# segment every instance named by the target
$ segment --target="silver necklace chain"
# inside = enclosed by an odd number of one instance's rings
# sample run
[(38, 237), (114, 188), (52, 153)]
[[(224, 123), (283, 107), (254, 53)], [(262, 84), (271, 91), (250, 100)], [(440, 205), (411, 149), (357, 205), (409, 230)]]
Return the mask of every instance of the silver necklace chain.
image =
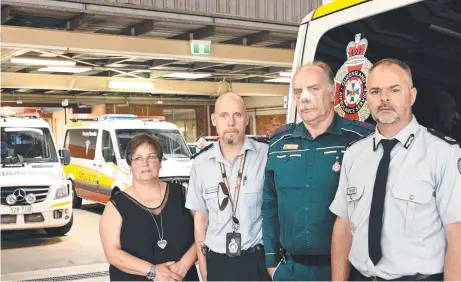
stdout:
[[(162, 214), (163, 208), (162, 206), (159, 215), (160, 215), (161, 227), (160, 229), (154, 216), (152, 211), (146, 207), (143, 206), (142, 208), (146, 210), (151, 216), (153, 219), (157, 229), (159, 237), (160, 240), (157, 243), (158, 246), (162, 249), (163, 249), (166, 247), (167, 241), (162, 238), (164, 238), (163, 219)], [(145, 201), (139, 192), (136, 189), (136, 191), (144, 203)], [(161, 206), (163, 205), (163, 201), (162, 200)], [(161, 234), (160, 235), (160, 230), (161, 228)], [(160, 194), (161, 196), (161, 191)], [(164, 197), (166, 196), (165, 194)]]

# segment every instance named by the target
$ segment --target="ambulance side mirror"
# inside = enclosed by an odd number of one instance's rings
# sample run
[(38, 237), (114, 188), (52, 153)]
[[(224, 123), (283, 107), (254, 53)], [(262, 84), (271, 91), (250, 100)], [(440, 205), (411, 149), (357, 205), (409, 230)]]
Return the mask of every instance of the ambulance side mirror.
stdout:
[(60, 149), (59, 151), (60, 159), (61, 163), (65, 166), (69, 165), (71, 161), (70, 149)]
[(108, 147), (104, 147), (102, 151), (104, 160), (107, 162), (114, 162), (112, 163), (116, 164), (116, 159), (115, 154), (112, 148)]

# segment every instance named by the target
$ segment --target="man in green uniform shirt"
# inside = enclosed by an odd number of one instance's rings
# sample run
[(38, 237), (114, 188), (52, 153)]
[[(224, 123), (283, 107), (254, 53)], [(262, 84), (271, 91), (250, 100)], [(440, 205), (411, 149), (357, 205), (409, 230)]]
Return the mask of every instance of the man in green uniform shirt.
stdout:
[(293, 90), (299, 115), (303, 122), (289, 124), (277, 130), (271, 138), (265, 177), (262, 212), (263, 220), (263, 237), (268, 271), (274, 281), (319, 280), (331, 280), (330, 250), (332, 229), (335, 217), (328, 209), (337, 191), (342, 158), (346, 145), (372, 132), (373, 127), (365, 123), (346, 119), (337, 115), (334, 110), (335, 93), (333, 75), (330, 67), (321, 61), (302, 66), (293, 77)]

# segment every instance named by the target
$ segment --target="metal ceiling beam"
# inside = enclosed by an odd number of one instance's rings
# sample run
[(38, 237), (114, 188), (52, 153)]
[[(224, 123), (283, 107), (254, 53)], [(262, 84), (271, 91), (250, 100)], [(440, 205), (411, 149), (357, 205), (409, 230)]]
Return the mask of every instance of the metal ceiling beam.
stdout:
[(176, 60), (153, 60), (151, 64), (151, 68), (159, 67), (164, 66), (168, 66), (166, 65), (172, 64), (178, 61)]
[(120, 16), (120, 17), (144, 19), (159, 19), (172, 22), (179, 22), (188, 24), (192, 23), (202, 25), (212, 25), (228, 27), (243, 28), (255, 30), (266, 30), (290, 34), (297, 35), (299, 27), (298, 23), (282, 23), (274, 21), (260, 21), (253, 19), (249, 19), (245, 17), (237, 17), (233, 15), (213, 14), (209, 15), (205, 15), (199, 12), (195, 13), (190, 11), (183, 13), (161, 10), (157, 11), (153, 9), (141, 9), (137, 6), (126, 7), (118, 6), (113, 0), (104, 2), (102, 1), (91, 1), (94, 3), (82, 3), (82, 0), (76, 0), (75, 2), (48, 0), (1, 0), (4, 5), (13, 5), (19, 7), (25, 7), (41, 9), (58, 10), (72, 12), (79, 11), (94, 15)]
[(211, 26), (206, 26), (195, 30), (191, 30), (179, 35), (169, 37), (169, 39), (182, 40), (197, 40), (213, 36), (216, 34), (216, 26), (209, 25)]
[(70, 20), (66, 22), (65, 26), (67, 30), (69, 30), (73, 31), (78, 29), (84, 26), (88, 21), (89, 15), (85, 13), (82, 13), (78, 15)]
[(296, 41), (286, 41), (284, 42), (283, 42), (269, 46), (267, 47), (274, 48), (291, 49), (295, 49), (296, 43)]
[(3, 24), (8, 21), (8, 20), (12, 18), (10, 15), (11, 10), (11, 6), (3, 6), (1, 9), (1, 24)]
[(150, 81), (154, 83), (154, 89), (146, 91), (147, 90), (126, 89), (122, 90), (118, 89), (112, 89), (108, 87), (109, 81), (116, 80), (108, 77), (84, 76), (62, 75), (39, 74), (13, 73), (1, 72), (1, 87), (9, 89), (14, 88), (57, 90), (76, 91), (120, 92), (186, 95), (199, 95), (212, 96), (229, 91), (235, 92), (245, 96), (285, 96), (289, 93), (288, 85), (282, 85), (263, 83), (258, 84), (242, 83), (233, 83), (231, 84), (219, 82), (172, 80), (156, 79), (158, 80), (141, 80), (117, 78), (116, 81)]
[(229, 40), (223, 42), (221, 43), (229, 44), (233, 44), (249, 46), (252, 45), (266, 41), (269, 41), (271, 37), (271, 33), (268, 31), (262, 31), (260, 32), (259, 32), (242, 37)]
[[(62, 99), (66, 98), (69, 102), (69, 107), (73, 108), (80, 104), (126, 104), (127, 102), (131, 105), (155, 105), (159, 99), (158, 97), (144, 96), (136, 96), (126, 97), (121, 95), (119, 96), (88, 95), (82, 96), (67, 95), (45, 94), (40, 93), (24, 94), (18, 98), (18, 95), (13, 95), (9, 93), (0, 93), (1, 104), (4, 106), (16, 106), (27, 107), (31, 106), (40, 107), (62, 107), (61, 105)], [(206, 105), (213, 105), (215, 101), (214, 99), (196, 98), (177, 98), (171, 97), (171, 98), (162, 96), (161, 99), (164, 105), (197, 105), (201, 106)], [(15, 101), (19, 99), (24, 103), (21, 105), (17, 105)]]
[(145, 34), (154, 30), (154, 21), (152, 20), (145, 20), (127, 28), (118, 33), (120, 35), (126, 35), (137, 36)]
[(211, 45), (211, 54), (207, 56), (192, 55), (190, 52), (190, 42), (155, 38), (143, 38), (101, 34), (75, 32), (55, 30), (30, 28), (7, 26), (2, 27), (2, 46), (7, 47), (42, 49), (49, 51), (57, 50), (75, 53), (79, 52), (81, 53), (86, 52), (94, 54), (133, 56), (145, 57), (155, 59), (174, 60), (199, 61), (234, 64), (291, 67), (293, 62), (294, 54), (294, 50), (285, 50), (257, 47), (236, 46), (216, 43)]

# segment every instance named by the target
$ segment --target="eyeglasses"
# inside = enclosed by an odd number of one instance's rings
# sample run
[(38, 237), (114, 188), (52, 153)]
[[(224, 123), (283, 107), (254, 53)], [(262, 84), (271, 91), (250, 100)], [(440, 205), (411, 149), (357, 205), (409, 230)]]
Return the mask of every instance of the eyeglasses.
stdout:
[[(222, 211), (227, 207), (229, 200), (229, 190), (227, 186), (224, 182), (220, 182), (218, 186), (220, 187), (223, 193), (226, 197), (223, 199), (221, 203), (219, 203), (219, 196), (218, 199), (219, 210)], [(219, 189), (218, 190), (219, 192)]]
[[(226, 196), (220, 204), (219, 201), (219, 196), (218, 199), (219, 210), (222, 211), (226, 208), (229, 202), (229, 190), (227, 186), (224, 182), (220, 182), (218, 186), (220, 187), (224, 195)], [(232, 215), (232, 219), (234, 226), (239, 226), (239, 221), (236, 216)], [(219, 193), (219, 188), (218, 191)]]
[(147, 163), (153, 163), (156, 159), (160, 159), (158, 158), (160, 157), (155, 154), (151, 154), (147, 156), (145, 158), (141, 156), (137, 156), (131, 159), (133, 164), (140, 165), (144, 164), (145, 161), (147, 161)]

